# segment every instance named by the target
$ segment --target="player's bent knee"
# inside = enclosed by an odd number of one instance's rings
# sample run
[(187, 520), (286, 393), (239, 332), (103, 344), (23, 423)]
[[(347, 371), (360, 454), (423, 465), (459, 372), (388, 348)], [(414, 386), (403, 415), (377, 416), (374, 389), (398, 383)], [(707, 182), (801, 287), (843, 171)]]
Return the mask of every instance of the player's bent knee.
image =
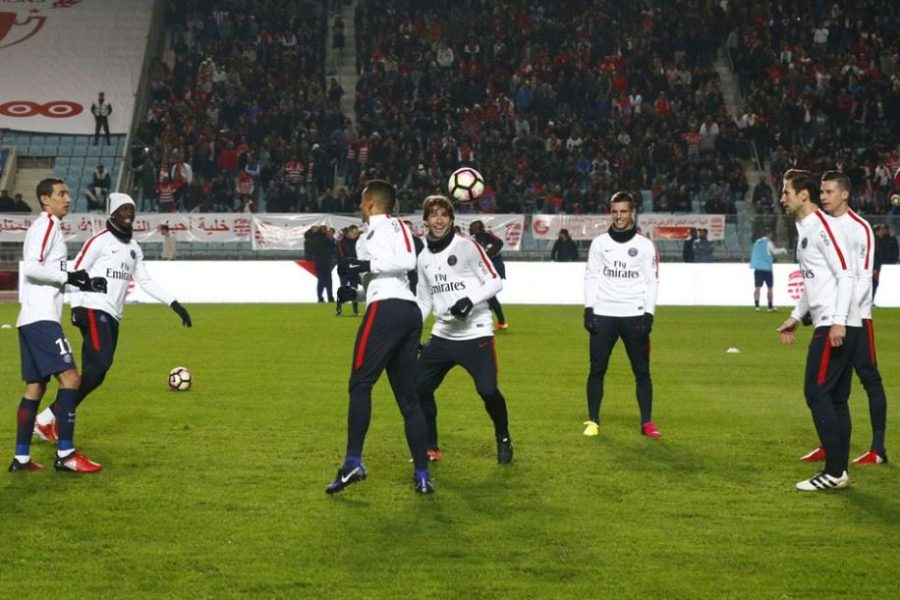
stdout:
[(76, 369), (69, 369), (58, 374), (57, 378), (58, 378), (61, 388), (66, 389), (78, 389), (81, 384), (81, 377)]

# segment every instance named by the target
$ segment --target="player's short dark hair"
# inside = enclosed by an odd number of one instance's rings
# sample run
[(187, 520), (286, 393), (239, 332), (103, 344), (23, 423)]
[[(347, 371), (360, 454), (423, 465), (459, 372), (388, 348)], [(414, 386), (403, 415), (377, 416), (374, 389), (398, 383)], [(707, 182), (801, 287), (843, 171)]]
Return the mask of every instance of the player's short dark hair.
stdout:
[(396, 203), (397, 193), (395, 186), (386, 180), (380, 179), (373, 179), (366, 182), (364, 189), (364, 193), (371, 195), (377, 204), (389, 212), (393, 210)]
[(791, 184), (794, 191), (799, 194), (802, 191), (807, 191), (810, 199), (814, 204), (819, 205), (820, 191), (820, 179), (813, 173), (809, 171), (798, 169), (790, 169), (784, 173), (783, 179)]
[(423, 220), (426, 220), (435, 209), (444, 209), (453, 223), (455, 220), (455, 215), (452, 202), (446, 196), (440, 195), (429, 195), (423, 202)]
[(830, 170), (823, 173), (821, 177), (821, 182), (830, 181), (835, 181), (842, 190), (849, 192), (851, 191), (851, 184), (849, 178), (845, 173), (835, 170)]
[(611, 207), (613, 203), (627, 202), (632, 210), (636, 207), (636, 202), (633, 196), (630, 192), (624, 191), (618, 191), (612, 195), (609, 201), (609, 206)]
[(64, 180), (57, 178), (45, 178), (39, 182), (36, 188), (36, 195), (39, 202), (42, 206), (41, 198), (44, 196), (51, 196), (55, 185), (61, 184), (65, 184)]

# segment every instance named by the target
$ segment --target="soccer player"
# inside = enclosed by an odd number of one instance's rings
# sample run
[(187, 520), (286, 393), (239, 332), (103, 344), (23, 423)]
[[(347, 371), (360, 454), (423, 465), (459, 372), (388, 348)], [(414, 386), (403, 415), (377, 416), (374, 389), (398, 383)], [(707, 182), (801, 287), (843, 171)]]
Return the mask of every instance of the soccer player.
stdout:
[(640, 431), (643, 435), (655, 438), (662, 436), (652, 420), (652, 383), (650, 375), (650, 338), (655, 312), (658, 283), (658, 262), (656, 250), (652, 242), (637, 231), (635, 201), (630, 192), (615, 192), (609, 202), (612, 223), (608, 231), (594, 239), (590, 246), (584, 281), (585, 291), (584, 327), (590, 333), (590, 370), (587, 383), (588, 420), (583, 433), (587, 436), (599, 436), (599, 413), (604, 391), (604, 379), (612, 351), (619, 338), (623, 340), (636, 382), (636, 393), (641, 419)]
[[(119, 335), (119, 323), (122, 318), (127, 290), (132, 277), (148, 294), (170, 306), (182, 320), (183, 326), (192, 327), (190, 314), (176, 299), (152, 280), (144, 265), (142, 249), (132, 237), (132, 227), (135, 214), (135, 203), (128, 194), (112, 193), (109, 198), (109, 218), (104, 229), (86, 241), (75, 260), (75, 269), (85, 270), (92, 276), (104, 276), (108, 283), (105, 293), (80, 292), (72, 295), (72, 322), (80, 329), (83, 341), (81, 354), (83, 369), (76, 406), (102, 383), (113, 362)], [(37, 416), (34, 431), (43, 439), (53, 442), (56, 438), (57, 426), (56, 418), (60, 407), (54, 404)]]
[[(798, 235), (797, 261), (804, 276), (804, 291), (788, 319), (777, 329), (784, 344), (795, 342), (795, 331), (808, 312), (815, 329), (808, 348), (805, 373), (804, 394), (826, 457), (825, 470), (796, 484), (796, 490), (815, 491), (849, 487), (848, 467), (851, 426), (848, 397), (857, 333), (861, 324), (857, 307), (855, 316), (851, 313), (854, 283), (852, 265), (842, 228), (830, 217), (818, 209), (816, 200), (820, 195), (820, 180), (808, 171), (790, 169), (784, 175), (781, 203), (786, 211), (797, 219)], [(848, 320), (854, 327), (847, 328)]]
[[(859, 216), (849, 207), (850, 183), (846, 175), (837, 171), (829, 171), (822, 175), (820, 194), (823, 209), (836, 220), (847, 241), (848, 258), (853, 266), (854, 282), (853, 301), (859, 310), (862, 328), (859, 332), (852, 363), (855, 370), (867, 394), (873, 435), (869, 450), (854, 460), (853, 464), (880, 464), (888, 462), (885, 446), (886, 412), (886, 396), (879, 370), (877, 365), (872, 318), (873, 251), (874, 233), (868, 222)], [(806, 462), (817, 462), (825, 459), (825, 449), (820, 447), (800, 458)], [(849, 388), (841, 393), (849, 394)]]
[(775, 311), (773, 300), (773, 269), (774, 255), (786, 254), (787, 250), (783, 248), (777, 248), (772, 241), (773, 231), (769, 226), (763, 230), (762, 236), (755, 241), (752, 247), (750, 262), (750, 268), (754, 269), (754, 303), (756, 312), (761, 309), (759, 304), (761, 288), (764, 282), (767, 288), (767, 303), (769, 312)]
[(417, 298), (423, 321), (434, 310), (435, 320), (431, 336), (421, 350), (418, 363), (417, 392), (425, 414), (429, 437), (429, 460), (439, 460), (442, 456), (437, 443), (435, 391), (449, 371), (456, 365), (462, 366), (473, 378), (476, 388), (493, 423), (497, 449), (497, 461), (502, 464), (511, 463), (513, 456), (513, 448), (509, 432), (506, 402), (497, 385), (497, 367), (491, 314), (486, 302), (502, 289), (502, 280), (480, 245), (473, 240), (454, 235), (454, 208), (448, 198), (438, 195), (426, 197), (423, 206), (423, 218), (427, 229), (426, 248), (418, 257), (418, 283)]
[(106, 280), (102, 278), (91, 279), (86, 271), (67, 272), (66, 246), (61, 229), (61, 219), (68, 214), (71, 200), (67, 186), (62, 180), (49, 178), (40, 181), (37, 187), (37, 196), (44, 211), (28, 229), (23, 248), (23, 286), (20, 293), (21, 308), (17, 321), (20, 348), (22, 377), (25, 382), (25, 390), (17, 412), (17, 432), (14, 458), (9, 467), (9, 472), (42, 470), (43, 466), (31, 460), (30, 445), (37, 411), (51, 374), (57, 379), (59, 386), (55, 402), (60, 412), (60, 420), (56, 459), (54, 465), (57, 470), (79, 473), (92, 473), (102, 470), (102, 466), (76, 451), (74, 444), (75, 412), (81, 379), (69, 343), (60, 324), (64, 287), (67, 283), (85, 291), (105, 292)]
[[(501, 279), (506, 279), (505, 263), (500, 252), (503, 246), (503, 241), (496, 236), (486, 230), (482, 220), (476, 220), (471, 223), (469, 230), (470, 236), (478, 242), (484, 249), (494, 267)], [(496, 296), (488, 299), (488, 305), (492, 311), (496, 314), (497, 320), (495, 327), (498, 330), (505, 330), (509, 327), (505, 318), (502, 307)]]
[[(428, 469), (426, 427), (421, 405), (417, 400), (415, 390), (415, 362), (422, 326), (421, 314), (408, 284), (407, 273), (416, 266), (416, 256), (411, 233), (402, 222), (390, 215), (396, 204), (396, 188), (386, 180), (369, 180), (362, 192), (360, 207), (363, 221), (367, 224), (357, 243), (357, 258), (345, 257), (339, 264), (339, 276), (361, 275), (368, 303), (356, 340), (349, 383), (348, 433), (345, 459), (334, 480), (326, 488), (326, 493), (333, 494), (368, 477), (362, 461), (362, 450), (371, 415), (371, 389), (385, 369), (405, 424), (405, 433), (414, 463), (413, 483), (416, 493), (431, 494), (434, 490)], [(356, 291), (348, 287), (338, 289), (338, 298), (345, 302), (357, 298)]]

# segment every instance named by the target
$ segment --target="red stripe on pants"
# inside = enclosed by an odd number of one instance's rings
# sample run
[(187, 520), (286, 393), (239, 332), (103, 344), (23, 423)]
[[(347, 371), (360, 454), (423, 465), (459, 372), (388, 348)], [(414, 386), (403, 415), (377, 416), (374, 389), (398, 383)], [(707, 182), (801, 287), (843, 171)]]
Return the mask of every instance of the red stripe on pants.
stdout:
[(354, 369), (357, 370), (362, 366), (369, 337), (378, 308), (379, 302), (375, 302), (370, 305), (366, 322), (364, 326), (363, 332), (354, 362)]
[(88, 316), (91, 339), (92, 347), (94, 351), (100, 351), (100, 342), (97, 328), (96, 323), (95, 314), (93, 309), (88, 309), (87, 312)]
[(873, 367), (876, 363), (876, 355), (874, 339), (874, 335), (873, 322), (870, 320), (865, 320), (868, 339), (869, 347), (870, 359), (870, 363)]
[(831, 351), (831, 346), (830, 339), (826, 336), (825, 343), (820, 361), (819, 369), (817, 379), (817, 385), (820, 385), (824, 383), (827, 377), (829, 363)]

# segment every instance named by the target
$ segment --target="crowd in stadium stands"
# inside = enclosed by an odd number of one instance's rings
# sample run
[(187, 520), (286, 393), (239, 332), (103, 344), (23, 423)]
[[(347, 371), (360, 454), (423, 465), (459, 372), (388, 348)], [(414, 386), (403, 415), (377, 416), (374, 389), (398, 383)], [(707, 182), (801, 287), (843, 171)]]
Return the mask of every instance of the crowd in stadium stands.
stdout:
[(439, 187), (453, 169), (464, 163), (480, 168), (495, 193), (481, 202), (481, 211), (602, 212), (613, 190), (652, 190), (652, 205), (643, 210), (690, 212), (695, 204), (712, 212), (731, 213), (748, 188), (738, 157), (750, 154), (728, 116), (713, 61), (724, 34), (721, 14), (712, 18), (701, 1), (652, 5), (608, 1), (539, 3), (520, 1), (494, 3), (432, 2), (423, 7), (384, 0), (360, 1), (356, 19), (358, 63), (361, 75), (357, 88), (357, 115), (361, 147), (368, 148), (366, 169), (400, 183), (413, 198)]
[(734, 3), (738, 24), (725, 43), (731, 52), (748, 111), (740, 117), (741, 125), (754, 140), (775, 184), (780, 183), (783, 172), (794, 166), (819, 171), (836, 168), (846, 172), (854, 183), (854, 207), (863, 213), (878, 214), (890, 211), (890, 193), (897, 183), (892, 175), (900, 169), (898, 114), (900, 107), (900, 68), (896, 4), (888, 0), (786, 2), (760, 1)]
[[(139, 195), (144, 210), (257, 211), (261, 185), (269, 188), (269, 210), (290, 211), (318, 210), (317, 197), (333, 186), (333, 170), (328, 167), (343, 144), (344, 118), (337, 105), (338, 92), (323, 87), (327, 12), (321, 0), (198, 0), (186, 6), (173, 0), (166, 3), (166, 46), (162, 58), (151, 69), (150, 106), (137, 134), (139, 142), (133, 148), (133, 164), (138, 171)], [(147, 153), (139, 150), (146, 143)]]
[[(355, 210), (355, 191), (364, 179), (383, 176), (400, 186), (403, 210), (413, 210), (425, 195), (442, 189), (449, 173), (462, 164), (475, 166), (485, 174), (489, 188), (476, 211), (600, 213), (615, 190), (651, 190), (642, 211), (735, 213), (737, 201), (752, 198), (758, 208), (774, 210), (781, 172), (790, 166), (845, 167), (859, 185), (864, 211), (884, 212), (897, 137), (897, 44), (889, 1), (867, 0), (846, 9), (824, 3), (735, 2), (621, 3), (610, 0), (544, 2), (506, 0), (502, 2), (359, 0), (354, 18), (359, 79), (355, 90), (345, 90), (324, 71), (327, 31), (343, 31), (343, 22), (320, 1), (203, 0), (186, 10), (170, 0), (167, 13), (168, 49), (152, 74), (152, 104), (138, 136), (150, 146), (141, 186), (148, 206), (189, 210), (257, 210), (261, 189), (269, 212), (347, 212)], [(714, 64), (717, 50), (726, 39), (750, 110), (736, 119), (728, 115)], [(747, 182), (742, 159), (752, 158), (751, 140), (772, 173), (773, 181)], [(356, 124), (352, 126), (338, 105), (343, 94), (355, 94)]]

